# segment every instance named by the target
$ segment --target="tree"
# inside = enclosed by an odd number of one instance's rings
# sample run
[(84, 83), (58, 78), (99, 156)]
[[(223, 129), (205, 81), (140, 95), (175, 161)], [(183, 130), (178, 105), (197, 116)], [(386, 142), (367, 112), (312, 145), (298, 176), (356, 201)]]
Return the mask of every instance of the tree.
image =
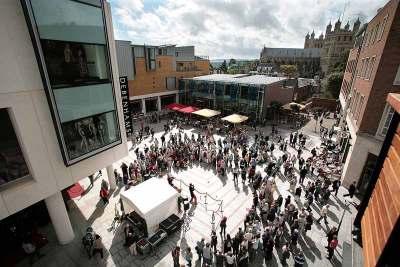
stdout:
[(349, 53), (349, 51), (345, 51), (347, 52), (341, 54), (340, 59), (334, 66), (333, 68), (333, 72), (344, 72), (347, 64)]
[(221, 72), (226, 73), (227, 71), (227, 63), (225, 59), (219, 68), (221, 71)]
[(295, 65), (280, 65), (280, 69), (282, 73), (286, 76), (290, 78), (294, 77), (298, 70), (297, 71), (297, 66)]
[(233, 59), (233, 58), (229, 60), (229, 66), (230, 66), (237, 63), (235, 59)]
[(327, 78), (327, 80), (326, 91), (329, 92), (332, 98), (337, 99), (339, 96), (341, 86), (343, 78), (343, 72), (332, 72)]

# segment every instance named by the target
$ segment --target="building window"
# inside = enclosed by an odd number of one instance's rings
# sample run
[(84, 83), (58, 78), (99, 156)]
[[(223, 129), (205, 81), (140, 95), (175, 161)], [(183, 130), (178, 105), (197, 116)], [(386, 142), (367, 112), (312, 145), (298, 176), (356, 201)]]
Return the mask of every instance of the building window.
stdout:
[(161, 66), (161, 61), (158, 61), (158, 67), (160, 70)]
[(369, 67), (369, 63), (370, 59), (368, 58), (367, 58), (365, 59), (365, 63), (363, 67), (361, 76), (365, 79), (366, 78), (366, 74)]
[(54, 121), (65, 164), (68, 166), (107, 149), (121, 143), (120, 133), (113, 86), (111, 75), (112, 71), (109, 62), (109, 53), (103, 14), (101, 7), (81, 1), (61, 0), (57, 1), (49, 0), (24, 0), (22, 3), (27, 15), (28, 25), (32, 25), (33, 42), (37, 49), (39, 66), (45, 74), (42, 80), (46, 86), (49, 104), (55, 119)]
[(376, 58), (375, 56), (370, 59), (369, 67), (367, 73), (367, 77), (365, 78), (369, 80), (371, 77), (373, 71)]
[(383, 35), (386, 25), (388, 19), (388, 15), (386, 15), (383, 20), (382, 25), (381, 23), (381, 28), (379, 33), (378, 40), (381, 40), (383, 36)]
[(387, 103), (384, 110), (381, 121), (380, 126), (378, 131), (379, 135), (384, 136), (382, 137), (386, 136), (391, 121), (394, 114), (394, 109)]
[(176, 78), (174, 77), (166, 77), (166, 86), (167, 90), (175, 90), (176, 88)]
[(1, 186), (29, 175), (29, 171), (26, 163), (21, 149), (11, 120), (7, 109), (3, 108), (4, 109), (0, 109), (0, 119), (1, 123), (0, 140), (0, 188)]
[(359, 96), (359, 97), (356, 110), (355, 113), (354, 119), (357, 121), (359, 118), (364, 102), (364, 96), (360, 95)]
[(400, 85), (400, 64), (399, 66), (394, 80), (393, 85)]
[(148, 71), (149, 70), (155, 70), (156, 66), (155, 52), (155, 48), (147, 48), (146, 59), (146, 63)]

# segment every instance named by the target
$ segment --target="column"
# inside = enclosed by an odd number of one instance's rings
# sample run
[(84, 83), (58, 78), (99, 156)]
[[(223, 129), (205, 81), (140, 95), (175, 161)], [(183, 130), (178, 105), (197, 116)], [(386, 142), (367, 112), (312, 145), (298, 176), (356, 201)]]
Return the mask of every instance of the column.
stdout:
[(179, 93), (176, 93), (175, 99), (175, 103), (179, 103)]
[(107, 165), (106, 170), (107, 170), (108, 182), (111, 190), (115, 189), (116, 187), (116, 182), (114, 174), (114, 168), (112, 164), (108, 166)]
[(141, 99), (142, 105), (142, 113), (145, 114), (146, 112), (146, 108), (145, 99)]
[(62, 245), (68, 244), (73, 240), (75, 236), (62, 196), (61, 192), (58, 192), (45, 199), (45, 203), (47, 207), (49, 214), (59, 242)]
[(161, 111), (161, 99), (159, 95), (157, 98), (157, 105), (158, 111)]

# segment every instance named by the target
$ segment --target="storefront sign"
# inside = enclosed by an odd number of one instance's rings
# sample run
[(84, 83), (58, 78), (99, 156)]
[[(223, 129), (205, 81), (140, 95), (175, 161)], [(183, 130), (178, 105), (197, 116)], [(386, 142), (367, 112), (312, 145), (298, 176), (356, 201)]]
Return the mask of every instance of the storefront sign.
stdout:
[(123, 76), (119, 78), (121, 94), (124, 119), (125, 128), (126, 130), (127, 136), (130, 136), (132, 132), (132, 122), (130, 110), (129, 105), (129, 97), (128, 80), (127, 76)]

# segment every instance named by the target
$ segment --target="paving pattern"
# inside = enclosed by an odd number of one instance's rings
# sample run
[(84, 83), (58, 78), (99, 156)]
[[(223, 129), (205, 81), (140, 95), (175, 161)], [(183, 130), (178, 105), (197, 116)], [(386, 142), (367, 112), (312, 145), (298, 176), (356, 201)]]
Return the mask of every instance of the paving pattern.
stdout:
[[(203, 237), (209, 241), (213, 221), (217, 230), (222, 213), (228, 217), (227, 232), (233, 235), (237, 233), (239, 227), (243, 227), (243, 221), (248, 210), (252, 204), (252, 188), (246, 184), (242, 184), (240, 178), (237, 186), (233, 181), (231, 172), (228, 170), (227, 176), (221, 177), (207, 166), (194, 164), (186, 170), (177, 172), (173, 169), (172, 174), (183, 182), (175, 181), (175, 185), (182, 188), (183, 194), (189, 195), (188, 189), (185, 184), (193, 183), (198, 191), (210, 194), (206, 201), (205, 195), (198, 195), (198, 205), (190, 210), (188, 217), (191, 221), (187, 223), (187, 232), (181, 230), (170, 237), (150, 255), (146, 257), (130, 255), (128, 249), (124, 247), (123, 226), (117, 224), (114, 230), (110, 227), (114, 217), (115, 207), (119, 197), (119, 192), (126, 189), (119, 187), (113, 192), (108, 205), (104, 206), (99, 198), (101, 179), (107, 179), (105, 170), (96, 180), (94, 186), (90, 189), (88, 179), (84, 179), (80, 182), (87, 190), (86, 194), (78, 199), (69, 202), (69, 213), (76, 237), (72, 243), (65, 246), (58, 245), (52, 226), (45, 229), (50, 242), (42, 251), (46, 255), (33, 266), (141, 266), (173, 266), (170, 252), (174, 246), (181, 245), (181, 252), (186, 246), (190, 246), (194, 254), (195, 243)], [(305, 255), (307, 262), (306, 266), (341, 266), (344, 243), (351, 244), (351, 224), (355, 210), (353, 206), (347, 207), (342, 196), (346, 190), (341, 187), (337, 198), (332, 195), (330, 201), (331, 207), (328, 219), (329, 225), (314, 223), (310, 232), (304, 237), (299, 238), (299, 244)], [(89, 224), (102, 236), (103, 243), (106, 250), (104, 259), (100, 259), (99, 254), (89, 260), (82, 247), (81, 238)], [(325, 257), (326, 238), (325, 233), (329, 227), (338, 225), (344, 210), (345, 210), (342, 224), (339, 233), (339, 244), (332, 262), (328, 261)], [(314, 123), (312, 121), (301, 130), (310, 137), (307, 143), (311, 148), (321, 142), (314, 132)], [(274, 249), (274, 258), (266, 264), (260, 255), (250, 266), (280, 266), (278, 255)], [(285, 197), (289, 194), (289, 183), (280, 177), (276, 177), (277, 191)], [(313, 204), (313, 211), (314, 217), (318, 217), (320, 206)], [(122, 161), (131, 162), (135, 157), (132, 148), (129, 156)], [(280, 134), (284, 137), (290, 133), (290, 129), (280, 128)], [(214, 201), (212, 198), (223, 201), (222, 212), (219, 208), (218, 201)], [(272, 132), (268, 126), (262, 129), (267, 133)], [(141, 147), (149, 143), (149, 138), (140, 144)], [(19, 266), (26, 266), (28, 262), (24, 261)], [(161, 129), (161, 125), (154, 125), (155, 129)], [(293, 266), (293, 261), (290, 257), (289, 266)], [(115, 162), (114, 167), (120, 166), (120, 162)], [(189, 132), (197, 132), (193, 129), (185, 129)], [(276, 150), (274, 155), (278, 156), (281, 152)], [(256, 168), (263, 172), (261, 165)], [(160, 138), (161, 131), (155, 135)], [(290, 153), (296, 152), (289, 148)], [(222, 238), (218, 237), (219, 245)], [(198, 259), (196, 254), (193, 259)], [(198, 261), (195, 266), (200, 266)], [(158, 179), (166, 179), (160, 176)], [(182, 257), (181, 263), (185, 263)]]

